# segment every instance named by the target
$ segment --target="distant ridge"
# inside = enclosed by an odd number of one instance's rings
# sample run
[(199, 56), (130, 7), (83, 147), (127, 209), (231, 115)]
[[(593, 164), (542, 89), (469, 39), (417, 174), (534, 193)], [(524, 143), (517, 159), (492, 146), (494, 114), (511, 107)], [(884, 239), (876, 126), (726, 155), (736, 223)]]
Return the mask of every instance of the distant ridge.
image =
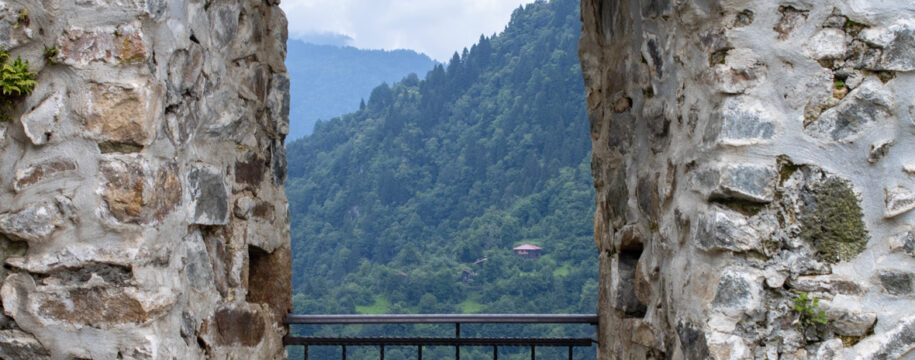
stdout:
[(291, 141), (312, 133), (314, 123), (319, 119), (327, 120), (345, 113), (357, 110), (361, 99), (367, 99), (372, 89), (384, 82), (393, 83), (412, 73), (423, 75), (434, 67), (436, 62), (427, 56), (411, 50), (365, 50), (348, 46), (322, 45), (309, 43), (290, 38), (287, 42), (288, 52), (286, 62), (291, 82), (290, 132), (286, 141)]

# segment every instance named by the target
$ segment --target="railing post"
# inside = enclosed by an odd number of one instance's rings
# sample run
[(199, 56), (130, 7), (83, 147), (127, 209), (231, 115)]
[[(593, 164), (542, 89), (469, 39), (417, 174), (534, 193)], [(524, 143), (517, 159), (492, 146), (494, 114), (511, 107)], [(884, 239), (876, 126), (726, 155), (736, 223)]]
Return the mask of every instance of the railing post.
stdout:
[(535, 360), (536, 359), (535, 348), (536, 348), (533, 344), (531, 347), (531, 360)]
[(380, 345), (380, 360), (384, 360), (385, 356), (385, 347), (384, 345)]
[(344, 344), (342, 347), (342, 360), (346, 360), (346, 347)]
[(418, 360), (422, 360), (422, 351), (423, 347), (421, 344), (418, 348)]
[[(460, 346), (456, 344), (455, 349), (455, 356), (456, 360), (460, 360)], [(455, 333), (455, 338), (460, 338), (460, 323), (454, 323), (456, 324)]]
[(308, 360), (308, 353), (309, 347), (310, 346), (306, 345), (304, 347), (304, 360)]
[(568, 360), (573, 360), (573, 347), (571, 346), (569, 346), (568, 355)]
[(494, 346), (493, 349), (493, 360), (498, 360), (498, 346)]

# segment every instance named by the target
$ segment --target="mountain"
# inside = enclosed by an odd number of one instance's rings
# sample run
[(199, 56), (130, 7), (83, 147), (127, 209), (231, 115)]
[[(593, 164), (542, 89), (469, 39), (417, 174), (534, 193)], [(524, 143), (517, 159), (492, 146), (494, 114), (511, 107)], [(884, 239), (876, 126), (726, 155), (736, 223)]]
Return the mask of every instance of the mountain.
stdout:
[[(288, 144), (289, 178), (286, 189), (290, 203), (293, 262), (294, 307), (297, 313), (594, 313), (597, 296), (597, 255), (593, 247), (594, 196), (590, 171), (590, 140), (582, 76), (576, 52), (580, 26), (577, 0), (539, 1), (516, 10), (503, 33), (490, 38), (483, 36), (472, 48), (454, 56), (447, 65), (436, 65), (422, 80), (412, 75), (392, 85), (383, 84), (373, 89), (364, 108), (316, 125), (314, 134)], [(400, 334), (403, 327), (346, 328), (347, 335)], [(527, 243), (543, 247), (543, 255), (533, 260), (516, 256), (513, 247)], [(469, 328), (461, 333), (500, 336), (497, 328)], [(593, 329), (573, 330), (570, 335), (592, 336)], [(386, 354), (389, 359), (411, 358), (407, 352)], [(535, 327), (517, 335), (544, 335)], [(429, 358), (447, 358), (449, 349), (429, 349), (444, 352)], [(299, 331), (320, 334), (331, 330), (317, 328)], [(538, 355), (550, 359), (550, 349), (538, 350)], [(595, 357), (585, 351), (577, 351), (582, 358)]]
[(287, 42), (287, 53), (286, 64), (290, 77), (291, 108), (290, 113), (290, 132), (286, 140), (292, 140), (300, 138), (311, 133), (315, 122), (319, 119), (329, 119), (344, 113), (357, 110), (361, 99), (367, 98), (373, 88), (383, 82), (392, 83), (402, 79), (410, 73), (424, 74), (437, 63), (425, 55), (409, 50), (365, 50), (347, 46), (323, 45), (308, 43), (291, 38)]

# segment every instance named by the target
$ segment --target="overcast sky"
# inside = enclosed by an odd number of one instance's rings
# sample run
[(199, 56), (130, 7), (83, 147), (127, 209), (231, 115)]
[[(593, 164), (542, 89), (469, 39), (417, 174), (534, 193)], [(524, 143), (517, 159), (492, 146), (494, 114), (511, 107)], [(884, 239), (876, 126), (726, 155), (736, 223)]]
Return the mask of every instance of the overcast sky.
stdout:
[[(481, 34), (491, 35), (502, 31), (509, 20), (512, 11), (521, 5), (533, 2), (533, 0), (283, 0), (280, 6), (286, 12), (289, 24), (290, 37), (302, 39), (329, 38), (344, 39), (348, 36), (348, 44), (359, 48), (376, 49), (410, 49), (422, 52), (439, 61), (448, 61), (455, 51), (460, 51), (476, 42)], [(332, 36), (339, 33), (346, 36)]]

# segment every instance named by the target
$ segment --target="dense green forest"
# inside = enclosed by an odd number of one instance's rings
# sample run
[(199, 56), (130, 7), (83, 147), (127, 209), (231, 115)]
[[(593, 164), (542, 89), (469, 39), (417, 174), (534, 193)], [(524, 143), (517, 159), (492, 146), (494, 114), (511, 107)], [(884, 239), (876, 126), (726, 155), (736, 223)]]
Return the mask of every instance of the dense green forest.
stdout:
[[(289, 178), (286, 188), (290, 203), (293, 258), (294, 305), (296, 313), (594, 313), (597, 299), (597, 255), (592, 241), (593, 193), (589, 161), (590, 142), (584, 92), (577, 51), (580, 26), (577, 0), (538, 1), (516, 10), (504, 32), (492, 37), (482, 36), (472, 48), (456, 54), (447, 65), (436, 65), (423, 80), (412, 74), (396, 83), (377, 86), (360, 110), (316, 125), (313, 135), (288, 144)], [(593, 336), (593, 327), (531, 327), (511, 335)], [(345, 327), (345, 335), (402, 334), (404, 326)], [(543, 247), (543, 257), (523, 260), (511, 249), (526, 242)], [(462, 334), (500, 336), (506, 327), (462, 327)], [(390, 348), (385, 359), (415, 359), (415, 349)], [(491, 359), (491, 348), (462, 350), (462, 359)], [(452, 348), (431, 348), (423, 356), (434, 359), (454, 357)], [(377, 359), (377, 349), (350, 349), (351, 358)], [(430, 334), (449, 335), (453, 327), (432, 326), (413, 328)], [(504, 349), (499, 358), (525, 358), (528, 349)], [(559, 358), (566, 350), (538, 349), (538, 358)], [(322, 355), (317, 348), (309, 352), (316, 358), (338, 358), (339, 349), (329, 349)], [(296, 333), (339, 334), (320, 327), (294, 329)], [(581, 359), (593, 358), (593, 352), (577, 351)]]
[(383, 82), (393, 82), (402, 78), (409, 73), (424, 73), (432, 68), (436, 63), (427, 56), (410, 50), (396, 50), (392, 51), (359, 49), (347, 46), (323, 45), (307, 43), (290, 38), (287, 42), (287, 56), (286, 63), (290, 76), (291, 99), (290, 128), (288, 139), (297, 139), (311, 133), (315, 122), (319, 119), (329, 119), (345, 112), (357, 110), (361, 98), (367, 98), (374, 87)]

